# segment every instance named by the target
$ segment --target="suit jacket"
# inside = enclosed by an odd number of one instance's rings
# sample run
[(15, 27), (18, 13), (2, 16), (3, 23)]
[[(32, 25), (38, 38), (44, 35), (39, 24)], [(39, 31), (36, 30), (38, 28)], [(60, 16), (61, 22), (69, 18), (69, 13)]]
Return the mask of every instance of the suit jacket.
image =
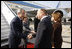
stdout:
[(10, 24), (10, 29), (9, 42), (9, 47), (12, 48), (17, 48), (21, 41), (21, 38), (26, 38), (27, 35), (22, 33), (23, 30), (22, 25), (22, 20), (20, 20), (16, 15), (15, 19), (14, 17)]
[(50, 16), (49, 16), (45, 18), (41, 21), (40, 22), (38, 25), (36, 37), (35, 44), (35, 48), (51, 48), (51, 38), (53, 29)]
[(38, 22), (39, 24), (40, 20), (36, 18), (34, 18), (34, 28), (35, 32), (37, 32)]

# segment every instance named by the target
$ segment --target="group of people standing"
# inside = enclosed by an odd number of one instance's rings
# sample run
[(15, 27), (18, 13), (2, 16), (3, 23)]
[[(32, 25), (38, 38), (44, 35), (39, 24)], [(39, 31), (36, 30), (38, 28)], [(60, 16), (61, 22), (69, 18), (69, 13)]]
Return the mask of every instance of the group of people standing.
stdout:
[(62, 40), (63, 42), (62, 38), (61, 33), (62, 35), (62, 27), (61, 20), (63, 16), (63, 12), (61, 10), (57, 10), (52, 13), (50, 17), (45, 9), (39, 9), (37, 12), (37, 14), (35, 18), (34, 19), (34, 31), (29, 28), (29, 21), (26, 15), (26, 13), (24, 9), (19, 9), (17, 13), (18, 16), (17, 16), (11, 21), (10, 26), (11, 32), (10, 30), (9, 41), (9, 48), (18, 48), (21, 42), (21, 40), (22, 38), (25, 42), (25, 49), (27, 46), (27, 39), (31, 39), (35, 37), (36, 38), (35, 41), (34, 48), (53, 48), (51, 47), (57, 48), (61, 48), (62, 44)]

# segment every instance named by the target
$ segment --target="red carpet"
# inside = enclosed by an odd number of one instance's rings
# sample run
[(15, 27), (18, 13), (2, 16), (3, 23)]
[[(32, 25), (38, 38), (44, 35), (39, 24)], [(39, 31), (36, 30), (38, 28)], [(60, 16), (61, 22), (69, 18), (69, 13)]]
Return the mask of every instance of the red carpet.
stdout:
[(27, 46), (27, 48), (34, 48), (34, 44), (32, 43), (28, 43)]
[[(34, 44), (32, 43), (28, 43), (27, 46), (27, 48), (34, 48)], [(18, 48), (23, 48), (23, 46), (21, 46)]]

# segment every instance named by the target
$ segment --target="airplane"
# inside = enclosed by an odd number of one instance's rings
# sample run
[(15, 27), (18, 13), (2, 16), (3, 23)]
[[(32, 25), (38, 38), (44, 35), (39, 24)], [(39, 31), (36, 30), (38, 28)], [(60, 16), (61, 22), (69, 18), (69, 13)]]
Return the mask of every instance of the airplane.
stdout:
[[(62, 18), (70, 18), (72, 16), (66, 16), (68, 12), (69, 13), (71, 10), (72, 9), (68, 7), (62, 8), (60, 8), (61, 4), (61, 1), (59, 1), (56, 7), (57, 8), (52, 8), (44, 5), (44, 8), (43, 5), (40, 4), (33, 1), (5, 1), (12, 5), (17, 7), (13, 8), (15, 7), (9, 7), (13, 9), (24, 8), (27, 12), (28, 16), (30, 17), (32, 17), (30, 16), (35, 17), (37, 10), (43, 8), (41, 9), (46, 9), (48, 13), (50, 16), (52, 12), (59, 9), (60, 10), (62, 10), (64, 14), (64, 17)], [(46, 7), (47, 7), (48, 8), (46, 8)]]

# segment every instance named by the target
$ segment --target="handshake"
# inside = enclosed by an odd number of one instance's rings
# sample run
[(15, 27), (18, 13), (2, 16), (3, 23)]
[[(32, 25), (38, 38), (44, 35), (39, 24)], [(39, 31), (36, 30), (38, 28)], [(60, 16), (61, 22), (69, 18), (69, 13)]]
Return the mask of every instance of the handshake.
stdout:
[(36, 34), (36, 32), (35, 31), (31, 31), (27, 36), (28, 39), (32, 39), (34, 34), (35, 36)]

